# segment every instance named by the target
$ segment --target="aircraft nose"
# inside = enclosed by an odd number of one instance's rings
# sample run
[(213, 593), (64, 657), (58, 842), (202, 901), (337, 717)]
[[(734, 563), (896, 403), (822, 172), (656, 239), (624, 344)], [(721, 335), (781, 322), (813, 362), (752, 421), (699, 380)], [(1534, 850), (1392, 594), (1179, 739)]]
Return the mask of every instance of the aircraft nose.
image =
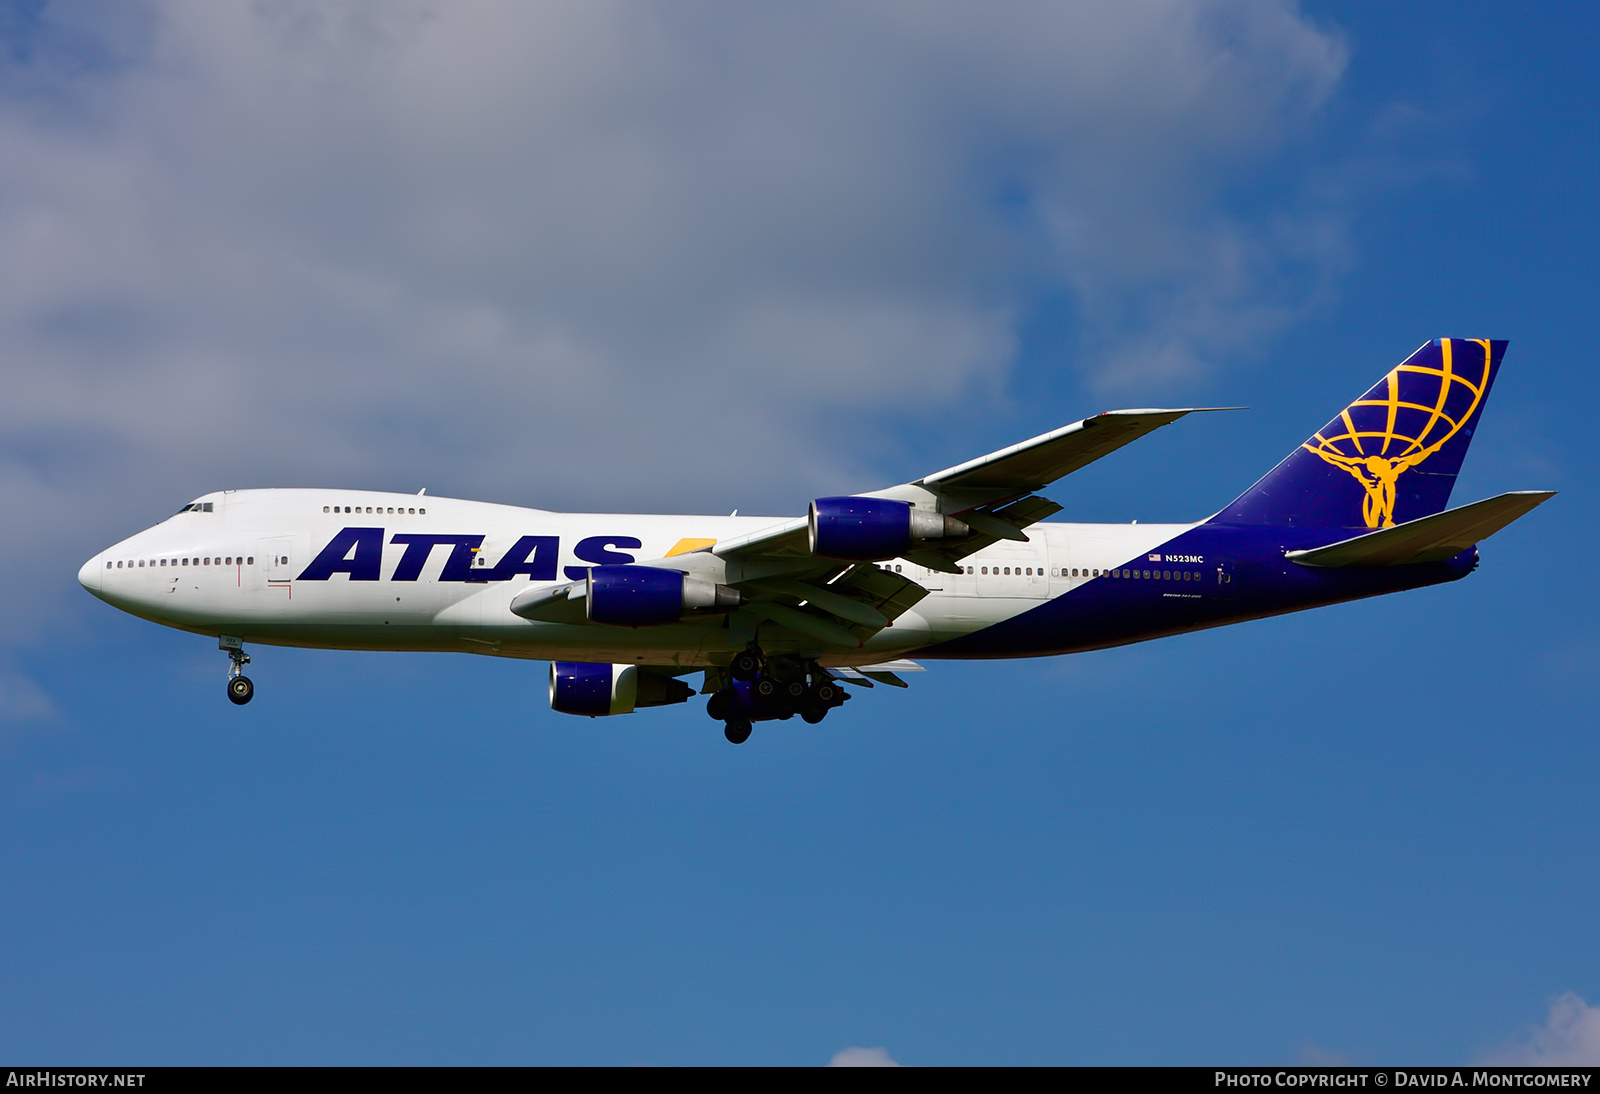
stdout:
[(100, 589), (102, 572), (104, 563), (101, 556), (97, 555), (83, 564), (78, 573), (78, 580), (85, 589), (98, 596)]

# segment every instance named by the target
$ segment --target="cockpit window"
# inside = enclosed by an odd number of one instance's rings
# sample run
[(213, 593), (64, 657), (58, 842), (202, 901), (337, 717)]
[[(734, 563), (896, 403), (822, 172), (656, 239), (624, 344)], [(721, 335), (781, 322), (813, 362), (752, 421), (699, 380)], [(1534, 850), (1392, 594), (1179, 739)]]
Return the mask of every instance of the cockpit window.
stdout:
[(214, 503), (210, 502), (194, 502), (185, 506), (178, 511), (179, 514), (187, 512), (214, 512)]

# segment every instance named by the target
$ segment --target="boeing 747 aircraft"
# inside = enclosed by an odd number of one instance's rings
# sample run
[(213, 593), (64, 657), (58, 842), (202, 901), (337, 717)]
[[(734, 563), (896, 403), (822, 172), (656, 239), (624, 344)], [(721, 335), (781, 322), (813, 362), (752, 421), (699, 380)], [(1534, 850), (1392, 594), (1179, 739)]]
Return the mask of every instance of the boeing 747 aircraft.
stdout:
[(246, 643), (344, 649), (456, 651), (550, 661), (549, 697), (555, 711), (597, 717), (687, 701), (696, 690), (684, 678), (700, 673), (708, 711), (735, 744), (748, 740), (754, 722), (793, 717), (816, 723), (849, 698), (841, 685), (895, 684), (922, 659), (1031, 657), (1086, 651), (1460, 579), (1479, 564), (1475, 544), (1552, 497), (1552, 491), (1513, 492), (1450, 510), (1446, 505), (1507, 345), (1504, 341), (1444, 338), (1425, 344), (1219, 513), (1195, 523), (1114, 525), (1044, 522), (1063, 508), (1037, 493), (1049, 484), (1200, 408), (1111, 410), (910, 482), (863, 494), (816, 498), (802, 517), (565, 514), (447, 498), (335, 489), (256, 489), (211, 493), (87, 561), (78, 576), (85, 589), (117, 608), (164, 625), (217, 638), (230, 660), (227, 694), (236, 705), (251, 701)]

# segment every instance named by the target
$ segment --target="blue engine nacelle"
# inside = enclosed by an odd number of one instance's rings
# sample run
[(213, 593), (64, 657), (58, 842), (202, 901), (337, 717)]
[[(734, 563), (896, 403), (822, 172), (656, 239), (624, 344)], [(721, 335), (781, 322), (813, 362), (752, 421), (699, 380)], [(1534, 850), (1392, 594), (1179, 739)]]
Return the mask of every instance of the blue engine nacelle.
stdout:
[(575, 715), (600, 716), (631, 713), (636, 705), (638, 674), (635, 666), (627, 664), (552, 662), (550, 678), (550, 705), (554, 711)]
[(636, 708), (669, 705), (688, 701), (694, 690), (682, 681), (658, 671), (642, 670), (630, 664), (554, 662), (551, 667), (550, 684), (550, 705), (556, 712), (594, 717), (630, 713)]
[(611, 625), (642, 626), (676, 622), (687, 613), (698, 610), (729, 609), (743, 602), (742, 594), (729, 587), (686, 575), (679, 571), (643, 565), (604, 565), (591, 568), (587, 574), (586, 614), (589, 621)]
[(819, 557), (853, 561), (878, 561), (901, 556), (916, 543), (965, 536), (969, 530), (963, 522), (941, 514), (915, 509), (909, 502), (852, 496), (815, 499), (810, 505), (808, 525), (811, 552)]

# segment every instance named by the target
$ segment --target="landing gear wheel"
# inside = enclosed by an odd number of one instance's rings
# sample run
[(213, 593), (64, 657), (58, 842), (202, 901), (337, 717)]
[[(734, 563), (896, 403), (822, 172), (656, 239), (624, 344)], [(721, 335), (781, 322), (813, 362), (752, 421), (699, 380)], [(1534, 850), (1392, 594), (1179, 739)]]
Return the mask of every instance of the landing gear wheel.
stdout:
[(236, 705), (244, 705), (250, 702), (253, 697), (253, 682), (247, 677), (240, 675), (229, 680), (227, 690), (229, 700)]
[(753, 650), (745, 650), (735, 655), (730, 665), (730, 673), (735, 680), (746, 682), (753, 680), (760, 671), (762, 660), (759, 654)]
[(709, 716), (715, 720), (725, 721), (732, 716), (737, 716), (738, 710), (738, 701), (737, 694), (733, 688), (729, 687), (713, 693), (707, 703), (706, 711)]
[(750, 686), (750, 696), (763, 717), (786, 720), (794, 715), (795, 710), (794, 703), (790, 697), (792, 688), (797, 688), (800, 695), (804, 694), (803, 686), (781, 683), (770, 676), (763, 674)]
[(725, 726), (725, 737), (732, 744), (741, 744), (748, 740), (752, 731), (751, 723), (745, 722), (728, 721)]
[(236, 705), (244, 705), (251, 701), (254, 689), (252, 682), (243, 675), (244, 667), (250, 663), (251, 657), (243, 650), (243, 639), (238, 636), (219, 635), (219, 648), (228, 653), (230, 664), (228, 675), (227, 693), (230, 701)]
[(820, 723), (831, 710), (844, 702), (847, 696), (842, 693), (838, 687), (825, 679), (815, 683), (806, 693), (804, 699), (799, 705), (800, 712), (804, 720), (811, 724)]

